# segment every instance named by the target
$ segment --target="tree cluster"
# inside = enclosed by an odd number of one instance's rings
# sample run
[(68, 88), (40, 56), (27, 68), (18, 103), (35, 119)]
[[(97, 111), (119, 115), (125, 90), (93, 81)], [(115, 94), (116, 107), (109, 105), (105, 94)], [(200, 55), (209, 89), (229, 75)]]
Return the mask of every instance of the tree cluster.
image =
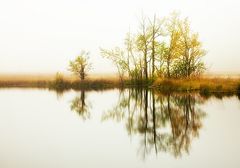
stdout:
[(163, 18), (158, 18), (155, 16), (151, 19), (143, 17), (140, 23), (139, 30), (135, 33), (127, 33), (124, 43), (124, 47), (116, 47), (113, 49), (105, 49), (101, 48), (101, 55), (105, 58), (109, 59), (116, 65), (120, 79), (123, 80), (125, 76), (135, 82), (140, 81), (145, 81), (153, 80), (157, 77), (172, 78), (189, 78), (201, 75), (205, 69), (205, 65), (202, 58), (206, 53), (201, 44), (198, 34), (193, 32), (190, 28), (190, 24), (187, 18), (181, 18), (179, 14), (173, 12), (169, 17)]

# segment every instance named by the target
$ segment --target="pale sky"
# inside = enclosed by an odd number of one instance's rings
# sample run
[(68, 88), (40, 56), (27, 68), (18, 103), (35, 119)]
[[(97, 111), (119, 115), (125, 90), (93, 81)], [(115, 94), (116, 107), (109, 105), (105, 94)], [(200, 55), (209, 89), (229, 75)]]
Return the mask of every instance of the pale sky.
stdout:
[(202, 42), (208, 53), (205, 57), (205, 61), (210, 71), (217, 72), (240, 72), (240, 2), (239, 0), (117, 0), (57, 0), (0, 0), (0, 73), (54, 73), (58, 71), (63, 72), (67, 72), (68, 61), (78, 55), (82, 49), (91, 51), (91, 60), (93, 63), (93, 68), (92, 73), (101, 73), (114, 71), (114, 67), (111, 63), (100, 56), (99, 47), (107, 48), (122, 45), (126, 33), (130, 28), (133, 32), (137, 29), (139, 19), (143, 13), (147, 16), (151, 17), (155, 14), (159, 17), (163, 17), (168, 15), (173, 11), (179, 11), (183, 17), (189, 17), (194, 31), (199, 33)]

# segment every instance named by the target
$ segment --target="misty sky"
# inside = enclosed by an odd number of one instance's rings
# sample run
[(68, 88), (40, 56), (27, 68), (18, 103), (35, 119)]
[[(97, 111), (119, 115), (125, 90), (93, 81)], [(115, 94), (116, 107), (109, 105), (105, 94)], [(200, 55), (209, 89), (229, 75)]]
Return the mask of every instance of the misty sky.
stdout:
[(99, 47), (107, 48), (122, 45), (126, 32), (130, 30), (135, 31), (138, 27), (138, 22), (143, 12), (147, 16), (152, 17), (155, 12), (158, 17), (163, 17), (168, 15), (173, 11), (179, 11), (183, 17), (188, 17), (191, 22), (192, 29), (200, 34), (200, 38), (208, 52), (205, 58), (209, 71), (218, 72), (240, 72), (240, 45), (239, 41), (240, 37), (240, 0), (117, 0), (57, 0), (0, 0), (0, 73), (13, 73), (17, 72), (24, 73), (53, 73), (57, 71), (66, 72), (68, 65), (68, 61), (78, 55), (82, 49), (91, 51), (91, 60), (93, 63), (93, 73), (101, 73), (115, 71), (111, 63), (100, 56)]

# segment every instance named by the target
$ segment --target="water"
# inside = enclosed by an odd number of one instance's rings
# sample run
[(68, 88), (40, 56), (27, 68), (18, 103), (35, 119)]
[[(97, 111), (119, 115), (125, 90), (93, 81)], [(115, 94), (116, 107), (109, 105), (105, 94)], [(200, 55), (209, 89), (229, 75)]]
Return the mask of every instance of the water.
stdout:
[(100, 92), (92, 91), (70, 91), (60, 95), (53, 91), (33, 89), (2, 89), (0, 93), (0, 167), (7, 168), (49, 168), (56, 167), (60, 168), (77, 167), (91, 168), (108, 167), (121, 168), (125, 167), (138, 168), (145, 167), (149, 168), (162, 167), (193, 167), (240, 168), (240, 157), (240, 102), (237, 96), (225, 97), (203, 97), (198, 94), (162, 94), (156, 91), (138, 90), (109, 90)]

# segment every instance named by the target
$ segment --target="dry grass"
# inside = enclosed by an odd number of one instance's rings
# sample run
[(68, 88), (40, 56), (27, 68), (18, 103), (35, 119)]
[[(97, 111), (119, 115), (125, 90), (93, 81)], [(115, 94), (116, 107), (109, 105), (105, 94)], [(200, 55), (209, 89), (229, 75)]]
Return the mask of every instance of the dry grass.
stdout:
[(102, 87), (106, 87), (115, 86), (119, 83), (117, 77), (112, 75), (92, 75), (88, 77), (87, 78), (84, 82), (78, 81), (80, 80), (76, 77), (71, 75), (62, 74), (61, 77), (60, 81), (56, 81), (56, 74), (17, 74), (19, 75), (13, 74), (0, 74), (0, 87), (29, 87), (50, 88), (59, 88), (63, 89), (70, 88), (79, 88)]
[(49, 81), (54, 80), (55, 73), (54, 75), (52, 74), (0, 74), (0, 80), (1, 82), (6, 81), (10, 82), (23, 81), (29, 82), (30, 81)]
[(163, 90), (167, 90), (184, 91), (193, 91), (212, 92), (236, 92), (238, 87), (240, 84), (240, 79), (238, 78), (202, 78), (198, 79), (187, 79), (175, 80), (158, 79), (155, 81), (153, 86)]
[[(53, 81), (55, 78), (56, 74), (0, 74), (0, 81)], [(113, 74), (90, 74), (87, 78), (87, 79), (92, 80), (106, 79), (111, 80), (118, 80), (118, 76)], [(75, 75), (66, 74), (62, 74), (65, 80), (71, 81), (78, 80), (78, 77), (74, 76)]]
[[(36, 87), (40, 88), (63, 89), (82, 89), (82, 88), (86, 89), (93, 88), (93, 89), (100, 88), (111, 88), (118, 87), (122, 86), (117, 76), (104, 74), (102, 75), (92, 75), (87, 78), (84, 82), (80, 81), (76, 77), (69, 75), (62, 75), (60, 79), (56, 80), (56, 74), (41, 74), (33, 75), (29, 74), (13, 75), (15, 74), (8, 75), (0, 74), (0, 87)], [(205, 78), (198, 79), (174, 79), (170, 80), (164, 79), (158, 79), (153, 83), (152, 87), (158, 88), (159, 90), (166, 91), (199, 91), (203, 93), (214, 92), (240, 92), (240, 78)], [(127, 80), (125, 82), (125, 87), (131, 85), (131, 81)]]
[(54, 79), (52, 75), (31, 75), (23, 74), (19, 75), (11, 74), (0, 74), (0, 87), (47, 87), (47, 84), (49, 81), (53, 81)]

